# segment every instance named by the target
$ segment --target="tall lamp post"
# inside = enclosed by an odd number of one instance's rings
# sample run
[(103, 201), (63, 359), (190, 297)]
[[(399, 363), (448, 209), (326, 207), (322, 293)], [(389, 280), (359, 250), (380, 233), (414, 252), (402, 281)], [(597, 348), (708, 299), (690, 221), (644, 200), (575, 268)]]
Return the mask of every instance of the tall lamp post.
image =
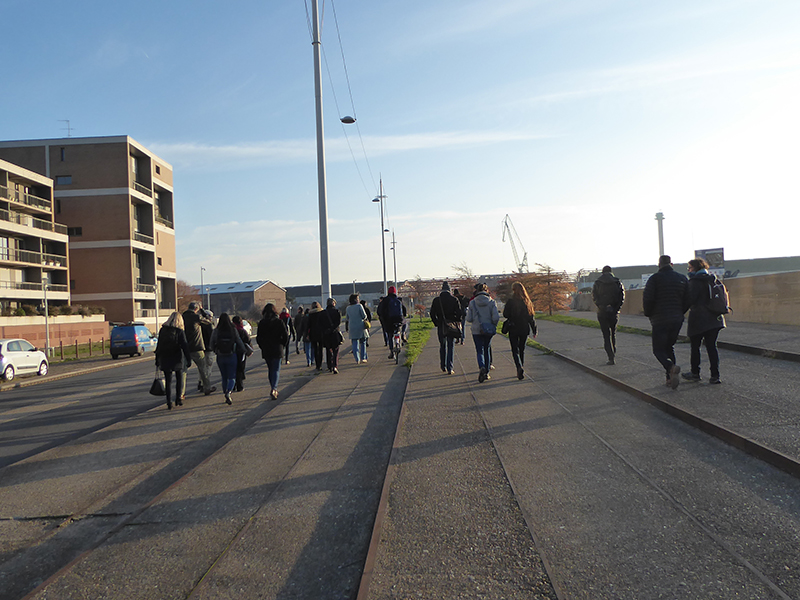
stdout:
[[(203, 274), (205, 270), (205, 268), (201, 266), (200, 271), (201, 269), (201, 279), (200, 294), (201, 302), (205, 289), (203, 281)], [(206, 310), (210, 310), (210, 306), (206, 306)]]
[(42, 285), (44, 296), (44, 303), (46, 334), (46, 355), (50, 358), (50, 345), (49, 322), (49, 311), (47, 294), (48, 278), (46, 272), (42, 271)]
[(396, 257), (396, 248), (395, 233), (392, 229), (392, 238), (391, 247), (393, 258), (393, 267), (394, 279), (393, 279), (395, 287), (399, 286), (397, 280)]
[(383, 294), (385, 297), (388, 293), (387, 286), (385, 244), (385, 238), (384, 211), (383, 202), (386, 197), (383, 193), (382, 183), (382, 179), (380, 179), (380, 194), (372, 201), (380, 204), (381, 222), (382, 255), (383, 275)]

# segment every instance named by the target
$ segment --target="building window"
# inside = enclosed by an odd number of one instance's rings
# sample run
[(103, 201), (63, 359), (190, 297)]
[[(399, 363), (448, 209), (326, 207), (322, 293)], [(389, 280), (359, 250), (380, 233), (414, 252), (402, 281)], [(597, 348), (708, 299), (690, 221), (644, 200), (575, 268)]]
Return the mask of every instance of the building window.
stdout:
[(70, 290), (73, 291), (76, 289), (75, 281), (74, 279), (70, 279)]
[(155, 170), (156, 174), (160, 175), (161, 173), (161, 171), (160, 166), (156, 165), (155, 168)]
[(56, 185), (68, 185), (72, 184), (72, 179), (71, 175), (66, 175), (68, 176), (56, 176), (55, 181)]
[(55, 210), (56, 214), (60, 214), (61, 212), (61, 203), (60, 199), (55, 199)]
[(162, 266), (162, 259), (163, 258), (159, 257), (158, 256), (157, 261), (158, 266)]
[(72, 237), (77, 236), (82, 236), (82, 227), (68, 227), (68, 235)]
[(64, 162), (65, 160), (65, 149), (66, 148), (62, 147), (60, 149), (60, 158), (61, 162)]

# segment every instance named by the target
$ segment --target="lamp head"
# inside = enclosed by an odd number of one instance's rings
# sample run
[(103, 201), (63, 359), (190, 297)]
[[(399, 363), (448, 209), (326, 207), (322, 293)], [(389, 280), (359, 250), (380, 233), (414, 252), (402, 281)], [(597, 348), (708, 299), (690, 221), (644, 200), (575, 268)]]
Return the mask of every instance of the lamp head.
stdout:
[(345, 116), (340, 118), (340, 121), (344, 124), (352, 124), (356, 122), (355, 118), (351, 116)]

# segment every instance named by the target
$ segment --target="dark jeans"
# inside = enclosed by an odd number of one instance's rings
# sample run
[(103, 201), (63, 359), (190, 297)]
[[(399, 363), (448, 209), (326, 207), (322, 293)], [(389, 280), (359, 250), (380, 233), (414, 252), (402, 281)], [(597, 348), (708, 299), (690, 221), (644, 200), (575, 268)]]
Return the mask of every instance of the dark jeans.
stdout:
[(618, 313), (598, 312), (597, 317), (604, 339), (604, 347), (609, 359), (612, 360), (615, 358), (616, 350), (616, 339), (615, 334), (618, 321)]
[(516, 367), (520, 368), (524, 366), (524, 353), (527, 341), (527, 335), (521, 335), (510, 332), (508, 337), (510, 342), (512, 353)]
[(223, 392), (230, 392), (234, 389), (236, 377), (236, 366), (237, 358), (235, 352), (227, 355), (217, 353), (217, 363), (222, 379)]
[(712, 378), (719, 378), (719, 355), (717, 347), (717, 339), (720, 329), (715, 329), (691, 336), (691, 372), (696, 375), (700, 375), (700, 364), (701, 358), (700, 353), (701, 343), (706, 346), (709, 362), (710, 373)]
[(176, 398), (181, 398), (184, 394), (184, 379), (182, 376), (182, 369), (178, 368), (173, 371), (164, 371), (165, 386), (166, 394), (166, 400), (168, 403), (172, 403), (171, 386), (172, 374), (175, 373), (176, 385)]
[(273, 390), (277, 390), (279, 380), (281, 365), (281, 358), (272, 358), (270, 359), (266, 359), (265, 361), (268, 368), (268, 377), (271, 389)]
[(332, 348), (325, 348), (326, 354), (326, 365), (329, 370), (333, 370), (334, 368), (338, 368), (338, 364), (339, 346), (336, 346)]
[(321, 369), (322, 362), (324, 354), (323, 353), (323, 345), (321, 340), (319, 341), (312, 340), (312, 352), (317, 370)]
[(473, 334), (473, 340), (476, 348), (477, 356), (477, 360), (479, 368), (488, 371), (491, 364), (491, 343), (492, 337), (478, 334)]
[(652, 326), (652, 344), (653, 354), (665, 369), (667, 376), (669, 375), (671, 368), (676, 362), (674, 350), (674, 344), (676, 343), (683, 321), (684, 320), (661, 324)]
[(243, 384), (246, 377), (245, 375), (246, 357), (243, 355), (237, 353), (237, 363), (235, 383), (235, 388), (238, 392), (243, 390)]
[(441, 369), (448, 372), (454, 369), (453, 365), (454, 357), (454, 347), (455, 339), (450, 337), (444, 336), (440, 328), (437, 328), (437, 332), (440, 346), (440, 365)]

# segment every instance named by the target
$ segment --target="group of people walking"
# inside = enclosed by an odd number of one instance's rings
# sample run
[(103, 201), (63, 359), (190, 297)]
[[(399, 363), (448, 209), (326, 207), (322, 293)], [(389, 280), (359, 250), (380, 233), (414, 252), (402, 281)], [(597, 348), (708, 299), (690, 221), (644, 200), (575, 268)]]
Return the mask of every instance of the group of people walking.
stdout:
[[(479, 373), (477, 380), (481, 383), (491, 378), (490, 371), (494, 368), (492, 364), (492, 338), (496, 334), (500, 316), (495, 300), (490, 297), (488, 286), (483, 283), (476, 284), (474, 296), (465, 303), (461, 301), (462, 296), (456, 289), (452, 293), (449, 282), (444, 281), (441, 292), (432, 302), (430, 312), (431, 320), (436, 327), (440, 348), (440, 366), (443, 373), (454, 374), (454, 345), (459, 342), (463, 343), (466, 323), (470, 323), (470, 331), (476, 350)], [(524, 379), (524, 354), (528, 336), (537, 334), (534, 307), (527, 292), (521, 283), (515, 281), (512, 287), (512, 295), (506, 303), (502, 314), (506, 320), (503, 327), (503, 332), (508, 334), (518, 379)]]
[[(688, 277), (675, 271), (670, 256), (662, 255), (659, 259), (658, 272), (648, 278), (643, 295), (643, 311), (650, 321), (652, 329), (652, 352), (664, 369), (666, 376), (666, 386), (676, 389), (682, 379), (689, 382), (701, 382), (701, 346), (705, 345), (709, 363), (710, 384), (720, 384), (719, 358), (717, 339), (719, 333), (726, 325), (724, 315), (728, 308), (725, 304), (720, 310), (712, 306), (712, 289), (720, 283), (709, 271), (709, 265), (701, 257), (688, 261)], [(616, 347), (615, 333), (619, 313), (625, 299), (624, 289), (619, 279), (614, 276), (610, 266), (605, 266), (601, 276), (593, 285), (592, 296), (597, 309), (597, 316), (603, 335), (609, 365), (615, 365)], [(691, 346), (690, 355), (690, 373), (681, 373), (674, 351), (687, 311), (689, 311), (687, 331)]]

